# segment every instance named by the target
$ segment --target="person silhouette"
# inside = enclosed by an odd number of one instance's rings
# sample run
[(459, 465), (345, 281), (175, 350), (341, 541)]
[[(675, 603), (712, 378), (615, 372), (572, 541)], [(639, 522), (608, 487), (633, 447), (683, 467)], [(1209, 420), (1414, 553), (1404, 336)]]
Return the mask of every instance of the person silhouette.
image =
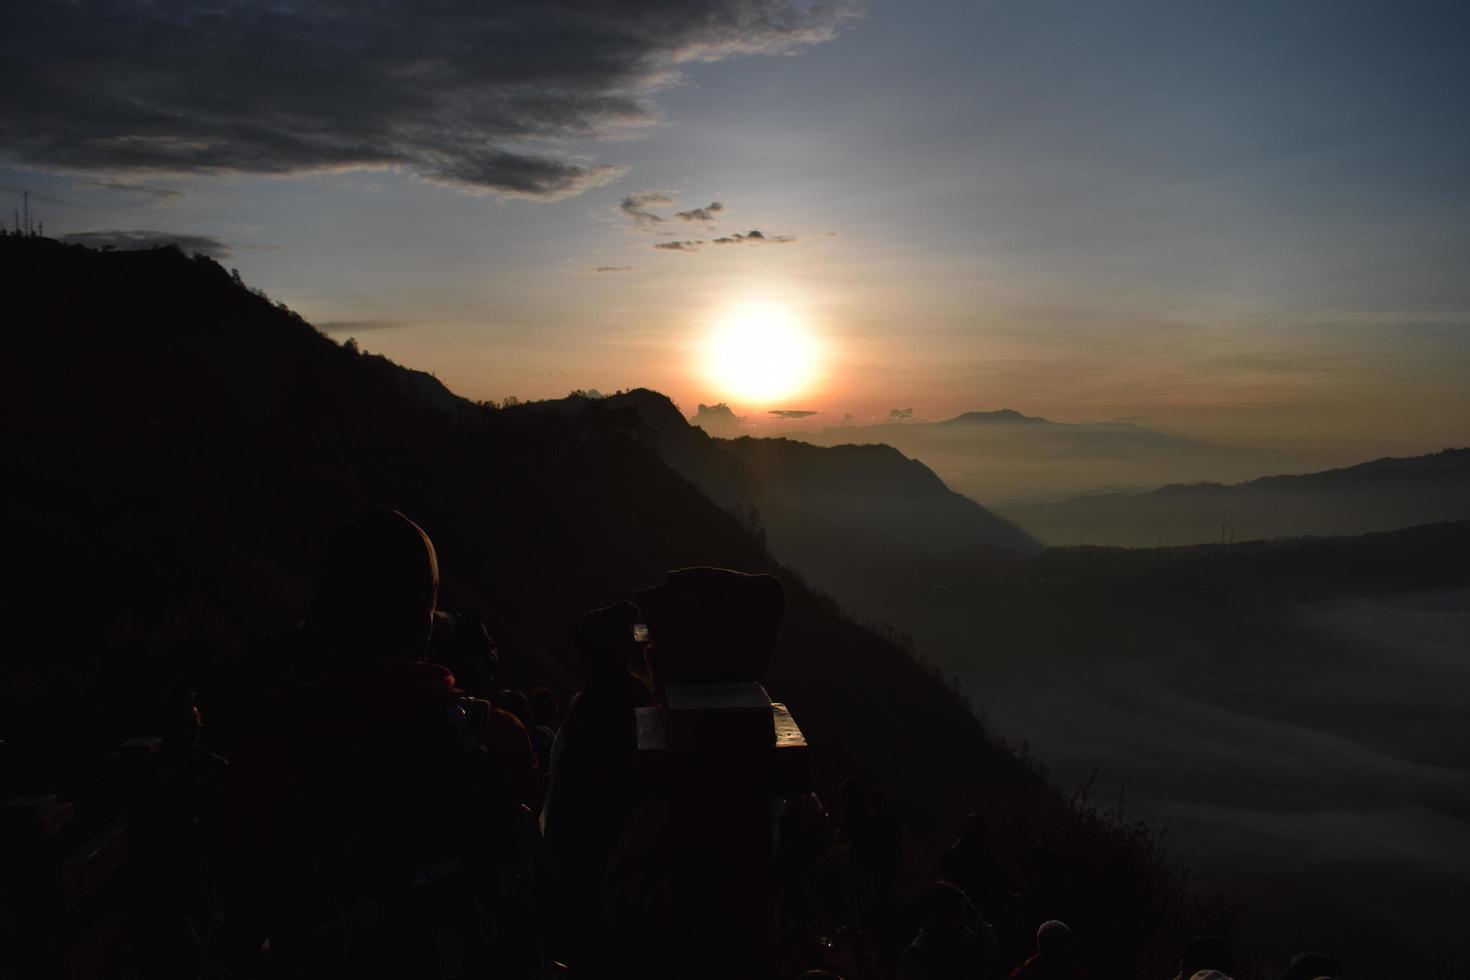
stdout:
[(1318, 953), (1304, 952), (1293, 957), (1287, 969), (1281, 976), (1281, 980), (1318, 980), (1318, 978), (1328, 978), (1332, 980), (1340, 977), (1343, 971), (1343, 963), (1334, 957)]
[(1235, 969), (1233, 954), (1229, 945), (1216, 936), (1196, 936), (1186, 940), (1181, 944), (1179, 970), (1176, 980), (1189, 980), (1202, 971), (1216, 971), (1229, 976)]
[(635, 710), (651, 704), (651, 692), (645, 681), (630, 669), (630, 664), (642, 661), (644, 644), (635, 638), (634, 629), (641, 616), (633, 604), (622, 602), (585, 613), (572, 628), (572, 640), (579, 689), (571, 700), (565, 720), (556, 734), (550, 754), (550, 770), (541, 818), (546, 844), (558, 869), (560, 899), (553, 932), (558, 942), (557, 951), (575, 966), (599, 955), (609, 934), (603, 903), (607, 864), (624, 826), (639, 803), (634, 769), (637, 746)]
[(1070, 928), (1060, 920), (1048, 920), (1038, 928), (1036, 936), (1036, 952), (1010, 973), (1011, 980), (1087, 980), (1089, 973), (1078, 964), (1075, 938)]
[(986, 974), (998, 951), (994, 929), (959, 887), (950, 882), (939, 881), (931, 885), (924, 899), (923, 918), (918, 935), (899, 955), (896, 973), (898, 980), (969, 980)]
[(248, 754), (229, 773), (241, 773), (231, 793), (246, 823), (232, 835), (232, 872), (245, 887), (234, 889), (242, 921), (266, 930), (274, 973), (326, 977), (376, 975), (415, 976), (436, 968), (448, 945), (463, 967), (524, 975), (539, 959), (523, 898), (527, 889), (516, 843), (518, 813), (471, 718), (475, 705), (462, 697), (448, 668), (426, 661), (439, 580), (435, 549), (424, 531), (396, 510), (374, 509), (337, 532), (328, 545), (309, 611), (298, 633), (293, 682)]
[(988, 826), (983, 815), (976, 813), (966, 814), (960, 836), (941, 861), (941, 867), (945, 878), (961, 887), (969, 898), (993, 921), (1003, 907), (1002, 901), (1004, 878), (1001, 866), (989, 844)]

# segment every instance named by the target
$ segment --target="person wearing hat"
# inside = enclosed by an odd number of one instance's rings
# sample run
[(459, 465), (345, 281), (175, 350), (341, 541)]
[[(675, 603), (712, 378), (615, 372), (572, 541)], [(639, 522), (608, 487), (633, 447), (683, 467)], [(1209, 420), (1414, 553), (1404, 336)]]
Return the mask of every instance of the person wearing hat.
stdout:
[[(723, 980), (769, 975), (775, 969), (777, 950), (775, 891), (770, 855), (775, 812), (770, 787), (755, 767), (734, 763), (771, 750), (769, 744), (732, 749), (728, 744), (709, 756), (690, 748), (679, 777), (663, 780), (656, 774), (608, 868), (608, 908), (617, 936), (634, 955), (623, 958), (623, 973), (648, 978), (700, 977)], [(697, 566), (669, 572), (665, 581), (633, 596), (647, 630), (649, 665), (658, 703), (673, 686), (753, 685), (764, 679), (786, 610), (783, 586), (775, 577)]]
[(774, 576), (707, 567), (691, 567), (670, 572), (664, 583), (638, 592), (634, 597), (650, 637), (649, 662), (655, 684), (660, 686), (676, 684), (759, 682), (765, 677), (785, 612), (784, 588)]

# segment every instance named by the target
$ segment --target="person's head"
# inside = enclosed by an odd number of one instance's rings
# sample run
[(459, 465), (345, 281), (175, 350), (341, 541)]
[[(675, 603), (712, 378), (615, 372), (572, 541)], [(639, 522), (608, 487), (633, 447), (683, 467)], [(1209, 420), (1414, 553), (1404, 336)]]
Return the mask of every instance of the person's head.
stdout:
[(1321, 977), (1337, 978), (1341, 976), (1343, 968), (1341, 961), (1333, 957), (1317, 953), (1301, 953), (1293, 958), (1287, 970), (1282, 975), (1281, 980), (1316, 980)]
[(765, 676), (785, 612), (784, 588), (776, 578), (763, 574), (747, 574), (721, 568), (695, 567), (671, 571), (664, 583), (638, 592), (634, 597), (650, 633), (649, 660), (655, 683), (664, 684), (758, 682)]
[(925, 894), (923, 905), (923, 930), (932, 938), (946, 939), (959, 935), (968, 925), (972, 912), (972, 906), (962, 889), (949, 881), (936, 881), (931, 884)]
[(529, 703), (531, 717), (536, 725), (556, 729), (558, 721), (559, 705), (555, 692), (545, 686), (532, 689), (527, 695)]
[(322, 643), (332, 666), (359, 666), (386, 661), (416, 660), (424, 656), (431, 630), (439, 580), (437, 560), (432, 543), (422, 529), (395, 510), (380, 508), (363, 513), (333, 536), (324, 558), (307, 622)]
[(171, 755), (186, 755), (198, 747), (203, 729), (203, 717), (198, 707), (195, 691), (175, 693), (154, 712), (153, 729), (164, 741), (164, 752)]
[(1212, 936), (1197, 936), (1186, 940), (1181, 944), (1179, 972), (1182, 977), (1189, 978), (1200, 971), (1215, 970), (1228, 974), (1234, 971), (1233, 954), (1228, 944), (1218, 937)]
[(1041, 924), (1036, 933), (1036, 947), (1039, 954), (1051, 959), (1059, 959), (1071, 956), (1074, 946), (1074, 937), (1070, 928), (1059, 920), (1050, 920)]
[(572, 629), (572, 639), (579, 682), (585, 686), (599, 681), (619, 678), (628, 673), (630, 663), (640, 656), (644, 644), (635, 638), (635, 627), (640, 621), (640, 611), (631, 602), (623, 601), (613, 605), (592, 610), (581, 616)]

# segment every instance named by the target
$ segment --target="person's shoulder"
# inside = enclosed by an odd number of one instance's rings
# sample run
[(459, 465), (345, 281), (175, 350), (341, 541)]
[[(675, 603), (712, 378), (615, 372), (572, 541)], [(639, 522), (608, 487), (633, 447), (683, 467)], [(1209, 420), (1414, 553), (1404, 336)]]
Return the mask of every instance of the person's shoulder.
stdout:
[(1032, 956), (1016, 967), (1010, 972), (1009, 977), (1013, 980), (1025, 980), (1039, 973), (1035, 961), (1035, 956)]
[(922, 936), (918, 936), (899, 953), (895, 969), (897, 980), (923, 980), (927, 977), (926, 962), (926, 951), (922, 941)]

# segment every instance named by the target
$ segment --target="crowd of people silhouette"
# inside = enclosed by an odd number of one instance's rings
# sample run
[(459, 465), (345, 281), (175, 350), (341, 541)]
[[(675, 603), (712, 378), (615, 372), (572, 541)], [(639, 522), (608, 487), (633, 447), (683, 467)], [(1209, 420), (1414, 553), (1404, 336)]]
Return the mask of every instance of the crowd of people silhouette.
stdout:
[[(565, 707), (549, 687), (523, 692), (497, 686), (501, 653), (473, 611), (438, 608), (439, 569), (429, 536), (401, 513), (380, 508), (360, 516), (331, 539), (308, 613), (295, 631), (255, 658), (254, 679), (238, 682), (236, 715), (254, 719), (226, 760), (201, 748), (202, 716), (191, 702), (159, 719), (165, 742), (157, 776), (134, 806), (135, 857), (152, 867), (140, 900), (139, 975), (154, 977), (684, 977), (713, 976), (897, 977), (901, 980), (1086, 980), (1088, 926), (1057, 853), (1040, 843), (1027, 854), (1024, 880), (1011, 880), (991, 846), (984, 814), (966, 814), (957, 840), (928, 875), (906, 864), (904, 832), (884, 790), (847, 778), (830, 813), (814, 791), (784, 796), (728, 818), (646, 801), (638, 773), (638, 710), (661, 704), (670, 683), (713, 683), (740, 671), (764, 673), (785, 606), (776, 580), (711, 568), (672, 573), (668, 584), (584, 614), (571, 629), (576, 691)], [(753, 854), (733, 846), (730, 819), (765, 821), (756, 840), (769, 842), (769, 892), (755, 897), (720, 884)], [(1236, 968), (1229, 945), (1213, 936), (1184, 943), (1176, 980), (1229, 980)], [(1306, 953), (1292, 961), (1281, 980), (1341, 977), (1340, 962)]]

